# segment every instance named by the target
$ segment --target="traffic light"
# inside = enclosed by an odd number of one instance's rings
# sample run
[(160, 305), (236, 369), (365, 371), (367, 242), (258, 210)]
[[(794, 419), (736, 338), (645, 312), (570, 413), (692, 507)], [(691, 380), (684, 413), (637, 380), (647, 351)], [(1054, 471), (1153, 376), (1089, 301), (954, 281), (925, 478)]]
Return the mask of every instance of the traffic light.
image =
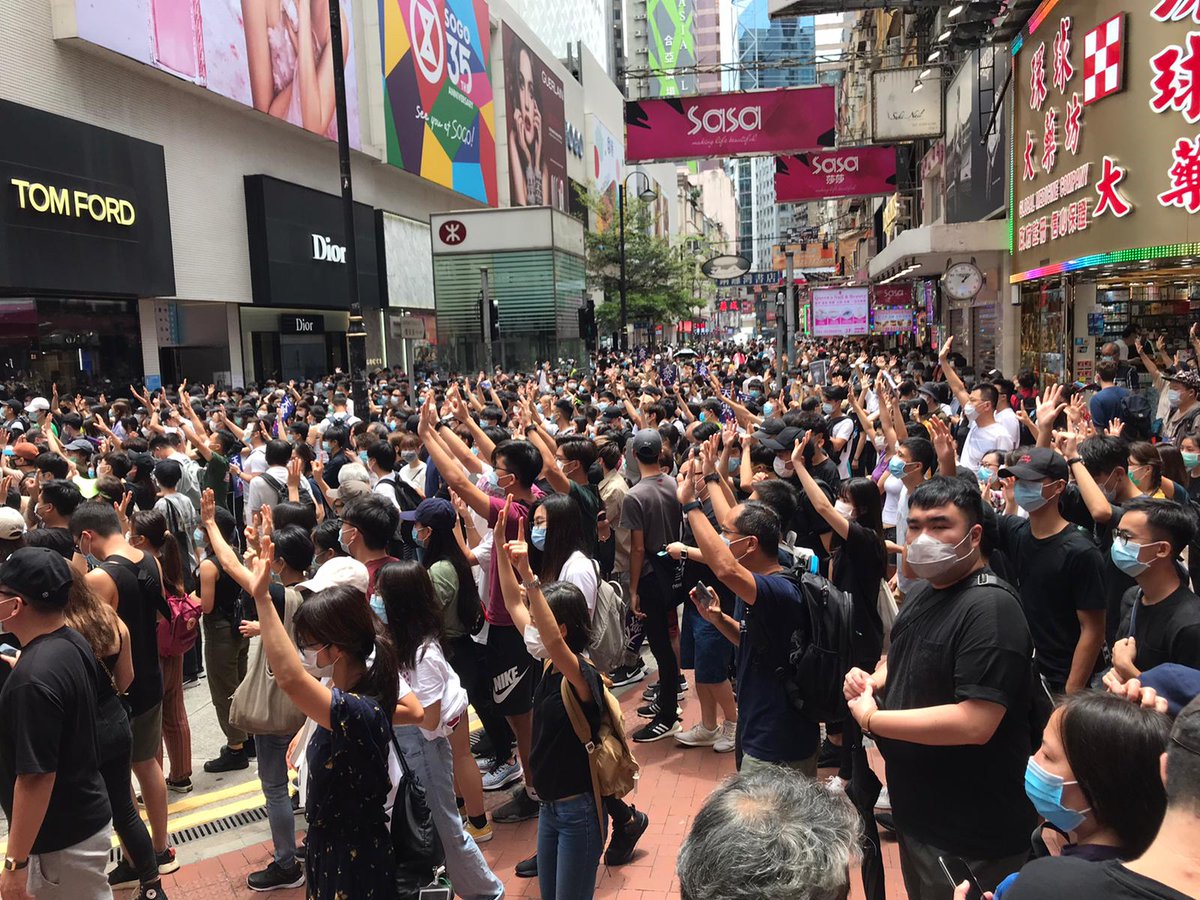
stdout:
[(491, 296), (489, 299), (490, 307), (490, 316), (489, 320), (490, 328), (490, 339), (495, 342), (500, 340), (500, 333), (499, 310), (498, 303), (495, 297)]
[(590, 351), (595, 349), (596, 345), (595, 306), (593, 301), (589, 300), (578, 310), (579, 330), (580, 338), (584, 341), (586, 348)]
[[(484, 338), (493, 342), (500, 340), (498, 303), (494, 296), (489, 297), (485, 300), (482, 290), (479, 296), (481, 307), (481, 320), (483, 324)], [(488, 304), (486, 310), (483, 306), (484, 303)]]

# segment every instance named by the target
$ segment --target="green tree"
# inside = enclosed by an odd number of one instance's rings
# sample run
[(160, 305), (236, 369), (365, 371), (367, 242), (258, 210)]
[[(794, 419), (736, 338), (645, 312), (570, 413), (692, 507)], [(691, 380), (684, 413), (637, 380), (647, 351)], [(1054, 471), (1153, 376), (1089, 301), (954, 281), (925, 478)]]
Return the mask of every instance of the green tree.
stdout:
[[(689, 237), (690, 244), (673, 243), (665, 237), (655, 234), (656, 203), (643, 200), (631, 192), (625, 196), (625, 240), (627, 315), (629, 323), (644, 322), (669, 324), (691, 316), (695, 307), (706, 306), (714, 292), (714, 285), (699, 271), (699, 261), (708, 245), (703, 238)], [(589, 288), (603, 290), (604, 299), (595, 312), (601, 331), (612, 331), (620, 326), (620, 238), (618, 212), (611, 199), (589, 192), (580, 197), (602, 224), (601, 228), (585, 232), (586, 271)]]

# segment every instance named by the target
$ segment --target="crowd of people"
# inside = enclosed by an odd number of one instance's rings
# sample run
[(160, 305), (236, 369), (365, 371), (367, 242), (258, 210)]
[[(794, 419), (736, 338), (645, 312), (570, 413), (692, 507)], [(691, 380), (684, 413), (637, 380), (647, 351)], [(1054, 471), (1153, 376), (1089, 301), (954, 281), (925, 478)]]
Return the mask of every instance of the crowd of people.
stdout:
[[(358, 399), (345, 376), (244, 389), (202, 385), (73, 394), (8, 383), (0, 434), (0, 801), (9, 823), (0, 897), (93, 900), (124, 887), (149, 900), (166, 897), (162, 878), (180, 867), (168, 835), (168, 796), (192, 791), (194, 749), (209, 774), (258, 767), (275, 852), (246, 882), (256, 892), (306, 885), (310, 898), (406, 898), (439, 881), (467, 900), (503, 898), (506, 887), (479, 850), (499, 826), (536, 818), (537, 839), (515, 874), (538, 879), (543, 900), (592, 898), (601, 867), (629, 863), (650, 819), (629, 797), (638, 744), (662, 741), (734, 756), (738, 774), (714, 788), (684, 840), (677, 863), (682, 895), (690, 900), (846, 898), (856, 871), (868, 900), (885, 897), (880, 828), (895, 834), (909, 900), (971, 896), (1200, 898), (1200, 534), (1200, 371), (1159, 345), (1106, 346), (1094, 385), (972, 371), (953, 346), (897, 351), (850, 339), (804, 342), (790, 371), (769, 342), (611, 352), (523, 373), (372, 373)], [(225, 743), (195, 749), (183, 690), (205, 683)], [(628, 730), (612, 695), (647, 681)], [(681, 706), (692, 696), (699, 720), (684, 731)], [(121, 839), (121, 862), (108, 870), (110, 832)], [(299, 842), (294, 811), (302, 804), (307, 825)]]

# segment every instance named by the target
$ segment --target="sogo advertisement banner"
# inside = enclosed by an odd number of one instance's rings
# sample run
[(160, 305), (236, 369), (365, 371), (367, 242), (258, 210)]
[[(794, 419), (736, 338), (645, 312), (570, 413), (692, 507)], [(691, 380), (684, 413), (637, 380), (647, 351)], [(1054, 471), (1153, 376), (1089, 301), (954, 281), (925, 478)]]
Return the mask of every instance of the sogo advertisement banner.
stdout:
[(1195, 0), (1153, 0), (1135, 5), (1114, 0), (1058, 0), (1025, 33), (1014, 60), (1013, 175), (1010, 216), (1015, 283), (1116, 261), (1195, 255), (1200, 232), (1200, 76), (1200, 3)]
[(525, 41), (504, 22), (502, 29), (509, 160), (510, 206), (550, 206), (562, 212), (568, 212), (564, 88), (562, 80), (531, 50)]
[[(172, 75), (264, 113), (334, 140), (337, 136), (330, 38), (329, 3), (283, 2), (245, 4), (228, 0), (125, 0), (119, 2), (73, 1), (74, 23), (62, 36), (79, 38)], [(348, 0), (340, 4), (346, 85), (357, 85), (357, 53), (354, 44), (354, 5)], [(357, 90), (347, 91), (349, 141), (352, 147), (360, 147), (360, 126)], [(295, 48), (311, 44), (314, 50), (313, 71), (306, 79), (301, 72), (303, 61)]]
[(897, 179), (897, 161), (895, 148), (870, 146), (816, 153), (792, 155), (776, 158), (775, 186), (777, 202), (802, 202), (850, 197), (886, 195), (896, 191)]
[(812, 332), (815, 337), (836, 337), (868, 334), (869, 321), (869, 287), (856, 288), (829, 288), (815, 289), (811, 291)]
[(490, 206), (497, 206), (496, 155), (490, 63), (489, 14), (487, 0), (379, 0), (380, 7), (387, 159), (389, 163)]
[(629, 101), (625, 103), (627, 163), (794, 153), (832, 149), (836, 138), (835, 90), (832, 85), (707, 95), (695, 97)]

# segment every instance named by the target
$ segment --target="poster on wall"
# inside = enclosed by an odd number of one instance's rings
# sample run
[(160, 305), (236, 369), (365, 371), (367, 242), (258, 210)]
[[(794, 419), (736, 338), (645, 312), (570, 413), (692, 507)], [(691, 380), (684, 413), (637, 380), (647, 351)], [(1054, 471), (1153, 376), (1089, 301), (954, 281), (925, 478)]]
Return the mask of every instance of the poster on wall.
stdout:
[[(74, 0), (76, 29), (74, 36), (165, 72), (267, 114), (332, 139), (337, 139), (330, 33), (330, 3), (322, 0), (111, 0)], [(353, 37), (353, 0), (340, 0), (346, 84), (357, 85), (357, 55)], [(347, 92), (349, 141), (354, 148), (361, 146), (357, 91)], [(313, 47), (313, 55), (298, 53), (296, 47)]]
[(981, 108), (981, 104), (989, 104), (999, 86), (1004, 83), (1007, 54), (988, 47), (974, 52), (954, 78), (946, 95), (946, 134), (943, 170), (945, 179), (945, 220), (947, 224), (980, 221), (991, 217), (1006, 206), (1007, 199), (1007, 178), (1008, 114), (1004, 107), (1005, 100), (999, 100), (993, 128), (984, 135), (992, 119), (992, 110)]
[(906, 333), (913, 328), (913, 313), (912, 309), (894, 308), (877, 308), (873, 310), (871, 333), (878, 335), (890, 335)]
[(775, 179), (776, 201), (780, 203), (800, 202), (851, 197), (865, 197), (891, 194), (897, 190), (897, 160), (895, 147), (866, 146), (825, 152), (809, 153), (777, 157)]
[(695, 0), (647, 0), (646, 11), (649, 28), (648, 67), (654, 76), (651, 80), (651, 95), (662, 97), (673, 97), (695, 93), (696, 87), (694, 68), (697, 64), (695, 20), (696, 13)]
[(812, 290), (813, 334), (818, 337), (835, 337), (867, 334), (869, 321), (869, 288), (838, 288), (816, 289)]
[(489, 8), (486, 0), (380, 0), (387, 162), (493, 207), (498, 203), (493, 95), (490, 72)]
[(913, 302), (913, 286), (911, 282), (897, 282), (886, 284), (879, 284), (874, 287), (873, 307), (898, 307), (911, 306)]
[(568, 212), (566, 158), (564, 87), (562, 81), (505, 22), (502, 29), (506, 107), (508, 119), (508, 143), (510, 202), (511, 206), (550, 206), (562, 212)]
[(597, 118), (593, 116), (592, 127), (593, 167), (594, 190), (600, 199), (601, 212), (597, 217), (597, 231), (603, 231), (612, 223), (617, 201), (617, 186), (620, 179), (622, 149), (619, 139)]
[(942, 80), (940, 72), (925, 74), (928, 70), (917, 67), (878, 70), (872, 73), (872, 140), (876, 143), (899, 142), (923, 138), (937, 138), (942, 136), (944, 128), (944, 114), (942, 102)]

